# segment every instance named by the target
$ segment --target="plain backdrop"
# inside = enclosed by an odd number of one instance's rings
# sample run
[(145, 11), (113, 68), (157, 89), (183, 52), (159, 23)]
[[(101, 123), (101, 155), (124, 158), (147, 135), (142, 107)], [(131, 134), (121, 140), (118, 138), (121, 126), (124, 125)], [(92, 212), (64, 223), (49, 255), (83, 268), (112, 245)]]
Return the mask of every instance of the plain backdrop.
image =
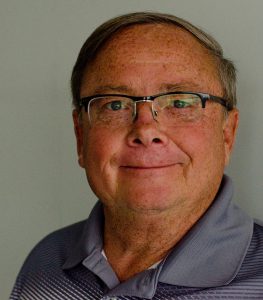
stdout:
[(189, 20), (216, 37), (223, 47), (226, 56), (234, 61), (238, 70), (238, 104), (241, 114), (240, 128), (230, 167), (225, 171), (233, 177), (235, 185), (235, 201), (254, 217), (263, 218), (262, 183), (263, 124), (262, 120), (263, 104), (263, 31), (263, 0), (92, 0), (0, 0), (0, 151), (0, 244), (0, 299), (7, 299), (18, 272), (27, 254), (38, 241), (51, 231), (86, 218), (96, 199), (88, 187), (83, 170), (78, 167), (75, 150), (75, 143), (71, 118), (71, 100), (69, 86), (70, 73), (80, 48), (87, 37), (97, 26), (107, 19), (123, 13), (143, 10), (147, 10), (171, 13)]

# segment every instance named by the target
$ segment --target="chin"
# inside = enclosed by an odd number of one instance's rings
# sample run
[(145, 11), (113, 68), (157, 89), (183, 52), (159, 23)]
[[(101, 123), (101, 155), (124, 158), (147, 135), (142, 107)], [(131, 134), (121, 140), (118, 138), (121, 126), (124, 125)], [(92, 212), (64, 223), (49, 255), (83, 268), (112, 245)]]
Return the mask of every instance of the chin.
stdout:
[(119, 199), (120, 206), (127, 209), (127, 210), (132, 211), (138, 213), (146, 213), (151, 214), (163, 212), (171, 209), (176, 206), (180, 206), (181, 201), (179, 199), (178, 195), (175, 197), (171, 197), (171, 193), (167, 191), (165, 192), (162, 190), (161, 192), (153, 191), (148, 191), (144, 193), (133, 193), (131, 198), (131, 194), (127, 194), (120, 198)]

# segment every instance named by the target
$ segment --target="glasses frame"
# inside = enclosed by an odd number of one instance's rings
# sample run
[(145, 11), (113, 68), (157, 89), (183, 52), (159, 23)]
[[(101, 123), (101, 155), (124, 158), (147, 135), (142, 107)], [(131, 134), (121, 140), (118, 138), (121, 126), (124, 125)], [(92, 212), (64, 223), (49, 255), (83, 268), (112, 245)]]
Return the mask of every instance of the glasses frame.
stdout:
[(223, 98), (206, 93), (195, 92), (181, 91), (175, 91), (177, 92), (172, 92), (162, 93), (150, 96), (133, 96), (122, 94), (97, 94), (85, 97), (79, 99), (79, 104), (80, 108), (84, 107), (86, 113), (88, 110), (88, 103), (95, 98), (98, 98), (110, 96), (115, 96), (127, 98), (132, 100), (136, 103), (137, 102), (152, 102), (157, 98), (161, 96), (170, 95), (174, 95), (187, 94), (194, 95), (198, 96), (201, 100), (202, 105), (202, 109), (206, 107), (206, 102), (210, 100), (210, 101), (221, 104), (223, 106), (229, 111), (233, 109), (233, 108), (228, 102), (228, 101)]
[[(134, 101), (135, 108), (134, 113), (132, 117), (135, 119), (137, 114), (136, 104), (142, 102), (149, 102), (153, 103), (155, 99), (161, 96), (170, 95), (175, 95), (186, 94), (198, 96), (200, 98), (203, 110), (206, 106), (206, 101), (211, 101), (219, 104), (225, 107), (228, 112), (234, 108), (224, 99), (223, 98), (206, 93), (194, 92), (182, 91), (178, 91), (174, 92), (169, 92), (148, 96), (131, 96), (123, 94), (97, 94), (81, 98), (79, 101), (80, 110), (83, 106), (85, 110), (89, 115), (89, 103), (93, 100), (97, 98), (112, 96), (124, 97), (125, 98), (130, 99)], [(158, 112), (154, 110), (153, 109), (153, 105), (151, 109), (152, 111), (152, 115), (155, 120), (158, 114)], [(90, 114), (89, 117), (90, 119)]]

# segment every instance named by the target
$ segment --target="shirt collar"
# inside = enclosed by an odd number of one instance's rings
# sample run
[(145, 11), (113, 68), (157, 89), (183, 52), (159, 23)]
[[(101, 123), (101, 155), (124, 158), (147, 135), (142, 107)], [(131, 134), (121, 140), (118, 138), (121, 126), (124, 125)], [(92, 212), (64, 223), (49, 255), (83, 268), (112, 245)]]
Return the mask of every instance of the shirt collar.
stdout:
[[(233, 188), (231, 179), (224, 175), (219, 191), (213, 203), (203, 216), (191, 229), (170, 253), (163, 263), (159, 265), (158, 269), (154, 274), (155, 279), (153, 283), (156, 286), (157, 281), (169, 284), (190, 287), (215, 287), (225, 285), (231, 282), (235, 277), (240, 268), (249, 246), (253, 231), (253, 220), (234, 204), (230, 201), (233, 195)], [(64, 264), (62, 269), (69, 269), (82, 262), (85, 265), (92, 269), (92, 261), (96, 261), (100, 260), (100, 269), (95, 272), (103, 281), (107, 276), (108, 288), (114, 288), (119, 284), (118, 279), (101, 253), (103, 245), (103, 228), (104, 220), (102, 202), (98, 202), (92, 211), (86, 223), (81, 237), (78, 243)], [(144, 272), (137, 275), (141, 277)]]
[(245, 256), (251, 240), (253, 232), (253, 220), (247, 215), (231, 201), (233, 194), (233, 187), (231, 179), (225, 175), (223, 178), (219, 191), (214, 201), (208, 210), (204, 215), (174, 249), (167, 258), (160, 274), (159, 281), (170, 284), (191, 287), (215, 287), (229, 284), (236, 276), (240, 268)]
[(86, 258), (95, 253), (101, 253), (103, 246), (103, 235), (104, 217), (102, 204), (99, 200), (92, 210), (89, 216), (83, 229), (83, 231), (78, 243), (76, 245), (62, 267), (64, 269), (69, 269), (74, 267), (81, 262)]

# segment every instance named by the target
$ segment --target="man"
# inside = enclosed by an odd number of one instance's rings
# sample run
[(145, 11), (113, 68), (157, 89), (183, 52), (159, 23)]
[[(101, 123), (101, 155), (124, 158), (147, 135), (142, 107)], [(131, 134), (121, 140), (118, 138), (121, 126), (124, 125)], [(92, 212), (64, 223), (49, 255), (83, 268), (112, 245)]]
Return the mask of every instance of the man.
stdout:
[(152, 13), (135, 13), (118, 17), (105, 23), (95, 31), (83, 45), (72, 73), (73, 115), (79, 163), (86, 171), (88, 182), (99, 199), (88, 220), (68, 227), (51, 234), (38, 244), (28, 257), (18, 277), (11, 299), (249, 299), (263, 299), (263, 229), (232, 203), (232, 182), (223, 173), (231, 154), (238, 123), (235, 89), (235, 70), (233, 64), (223, 57), (222, 49), (213, 38), (184, 20), (168, 15)]

